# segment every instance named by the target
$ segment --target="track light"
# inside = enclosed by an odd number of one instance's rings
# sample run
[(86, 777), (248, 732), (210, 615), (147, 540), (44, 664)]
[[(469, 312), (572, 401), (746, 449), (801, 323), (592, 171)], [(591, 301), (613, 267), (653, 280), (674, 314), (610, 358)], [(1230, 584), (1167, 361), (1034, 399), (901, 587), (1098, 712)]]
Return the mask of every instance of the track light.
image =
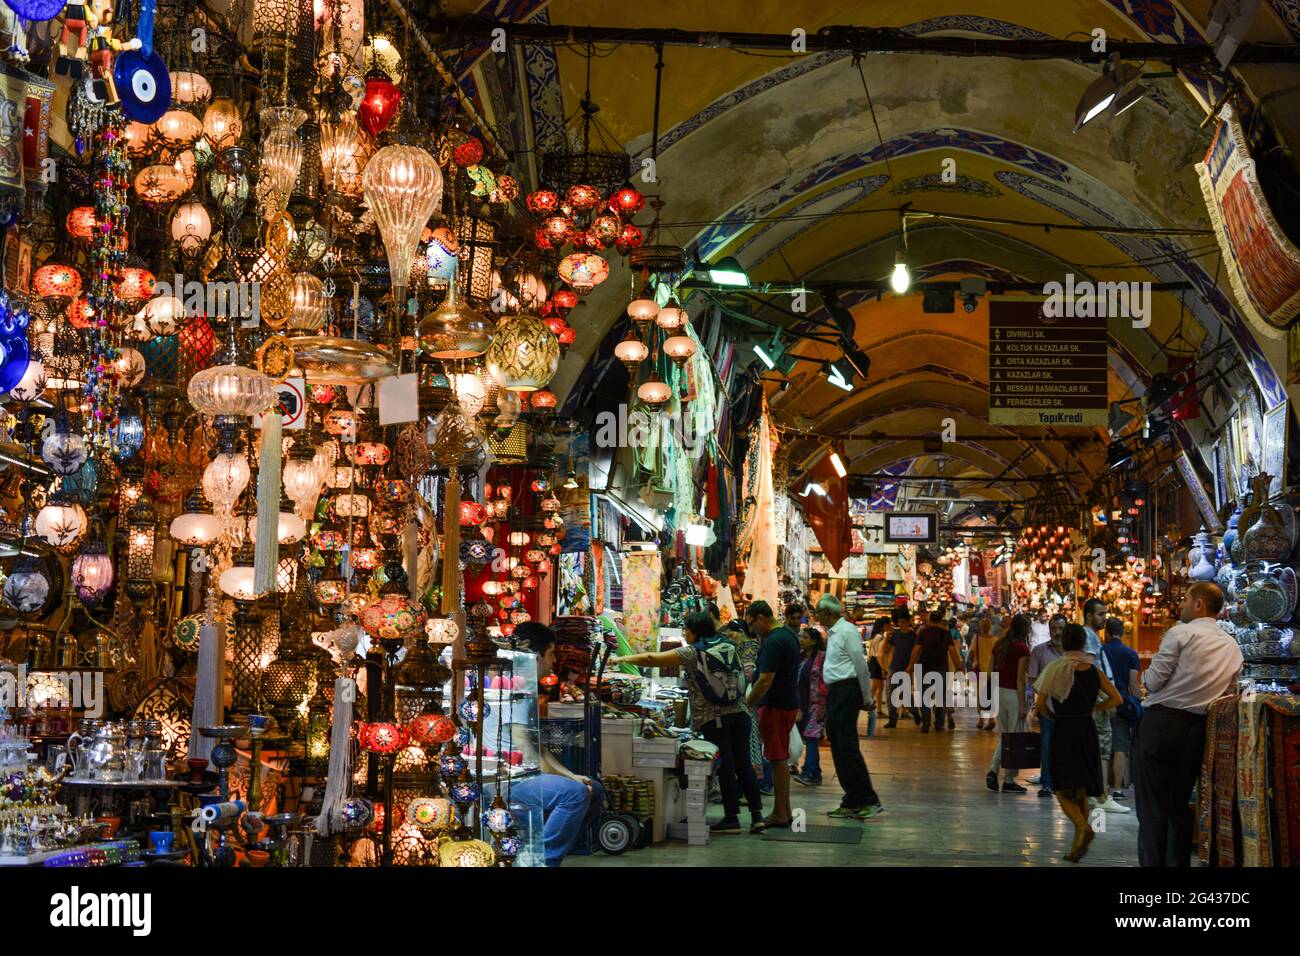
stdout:
[(727, 256), (710, 266), (703, 267), (708, 273), (711, 281), (717, 285), (741, 288), (746, 288), (750, 287), (750, 281), (747, 273), (735, 257)]
[(848, 392), (854, 391), (852, 382), (853, 372), (852, 368), (844, 359), (833, 362), (829, 362), (823, 367), (829, 383)]
[(1142, 74), (1136, 66), (1121, 64), (1116, 54), (1105, 66), (1102, 75), (1087, 87), (1076, 108), (1075, 133), (1087, 123), (1110, 110), (1112, 116), (1129, 108), (1145, 94), (1145, 89), (1136, 83)]
[(838, 452), (831, 452), (829, 459), (831, 465), (838, 477), (843, 478), (847, 475), (847, 470)]
[(795, 356), (788, 354), (778, 330), (768, 342), (755, 343), (753, 347), (754, 352), (765, 367), (769, 370), (774, 370), (783, 375), (788, 375), (793, 369), (797, 361)]

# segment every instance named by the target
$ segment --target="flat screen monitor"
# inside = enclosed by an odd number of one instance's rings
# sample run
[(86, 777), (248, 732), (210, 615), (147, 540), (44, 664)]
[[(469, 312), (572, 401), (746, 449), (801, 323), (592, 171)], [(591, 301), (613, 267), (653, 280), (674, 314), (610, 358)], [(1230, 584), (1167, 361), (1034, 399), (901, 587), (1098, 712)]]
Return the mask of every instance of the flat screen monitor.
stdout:
[(912, 544), (937, 543), (938, 520), (935, 512), (886, 512), (884, 517), (885, 529), (885, 541), (891, 543)]

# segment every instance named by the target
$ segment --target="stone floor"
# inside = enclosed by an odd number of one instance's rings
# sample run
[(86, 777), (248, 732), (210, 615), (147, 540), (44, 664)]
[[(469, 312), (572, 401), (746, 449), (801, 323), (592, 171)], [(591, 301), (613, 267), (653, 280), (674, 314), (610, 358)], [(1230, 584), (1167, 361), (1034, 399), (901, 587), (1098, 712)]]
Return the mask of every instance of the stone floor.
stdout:
[[(1021, 772), (1020, 779), (1029, 789), (1028, 794), (992, 793), (984, 781), (998, 734), (976, 731), (974, 711), (957, 711), (957, 731), (924, 734), (908, 719), (893, 731), (878, 726), (874, 737), (862, 737), (862, 748), (886, 813), (867, 823), (846, 823), (827, 819), (826, 812), (838, 805), (840, 795), (827, 747), (821, 748), (824, 782), (819, 788), (793, 785), (792, 806), (806, 811), (808, 824), (860, 826), (864, 837), (859, 845), (775, 842), (748, 835), (713, 837), (708, 847), (691, 847), (675, 840), (613, 858), (602, 853), (566, 859), (565, 866), (764, 866), (768, 865), (851, 866), (1051, 866), (1074, 866), (1061, 858), (1071, 847), (1072, 828), (1054, 799), (1041, 798), (1027, 782), (1033, 771)], [(1110, 813), (1081, 866), (1136, 866), (1137, 825), (1135, 815)], [(710, 822), (721, 817), (721, 806), (710, 806)], [(1131, 789), (1123, 805), (1132, 805)], [(865, 734), (866, 716), (860, 730)]]

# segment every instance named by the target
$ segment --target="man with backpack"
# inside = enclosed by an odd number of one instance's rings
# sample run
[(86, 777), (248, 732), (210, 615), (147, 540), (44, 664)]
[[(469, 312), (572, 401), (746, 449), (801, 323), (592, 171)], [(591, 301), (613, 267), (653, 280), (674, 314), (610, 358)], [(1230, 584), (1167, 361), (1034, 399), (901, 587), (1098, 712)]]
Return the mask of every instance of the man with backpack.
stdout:
[(828, 812), (830, 817), (867, 820), (884, 812), (873, 786), (858, 738), (858, 716), (866, 701), (870, 699), (869, 670), (862, 647), (861, 634), (855, 626), (843, 617), (841, 604), (834, 596), (826, 594), (817, 602), (816, 611), (819, 623), (827, 629), (827, 647), (822, 677), (828, 689), (827, 704), (827, 730), (836, 774), (844, 793), (840, 807)]
[(723, 799), (724, 817), (709, 828), (712, 834), (738, 834), (742, 832), (739, 814), (741, 792), (745, 796), (751, 816), (750, 833), (760, 834), (766, 830), (757, 778), (749, 756), (750, 716), (743, 699), (745, 684), (744, 672), (734, 644), (717, 632), (712, 618), (705, 611), (688, 614), (684, 622), (684, 634), (688, 645), (664, 652), (636, 654), (610, 660), (609, 664), (627, 663), (636, 666), (663, 667), (677, 666), (681, 668), (689, 694), (692, 728), (719, 750), (718, 780)]

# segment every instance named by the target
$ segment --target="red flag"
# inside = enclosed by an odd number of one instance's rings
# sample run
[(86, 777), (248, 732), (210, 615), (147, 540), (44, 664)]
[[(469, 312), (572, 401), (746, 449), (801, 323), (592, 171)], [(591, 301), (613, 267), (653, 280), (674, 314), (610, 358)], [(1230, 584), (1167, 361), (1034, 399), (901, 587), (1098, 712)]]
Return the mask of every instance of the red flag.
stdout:
[(1179, 384), (1187, 386), (1178, 391), (1169, 403), (1171, 417), (1175, 420), (1190, 420), (1199, 418), (1201, 413), (1197, 388), (1197, 373), (1195, 355), (1183, 358), (1170, 358), (1168, 362), (1168, 373)]
[(847, 479), (839, 476), (831, 462), (829, 452), (815, 464), (808, 474), (807, 483), (817, 484), (826, 494), (820, 494), (815, 488), (800, 498), (808, 523), (812, 528), (830, 564), (838, 571), (850, 552), (852, 543)]

